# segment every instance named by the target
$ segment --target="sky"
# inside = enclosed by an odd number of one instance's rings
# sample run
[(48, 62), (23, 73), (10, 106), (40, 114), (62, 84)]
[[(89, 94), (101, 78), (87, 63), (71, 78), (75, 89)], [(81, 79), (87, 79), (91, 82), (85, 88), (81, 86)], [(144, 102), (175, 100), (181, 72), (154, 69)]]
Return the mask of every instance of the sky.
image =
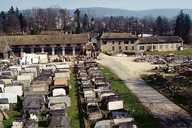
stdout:
[(192, 9), (192, 0), (0, 0), (0, 10), (7, 11), (12, 5), (15, 7), (17, 6), (20, 10), (23, 9), (29, 9), (39, 7), (43, 8), (52, 7), (57, 7), (70, 9), (88, 7), (100, 7), (115, 8), (131, 10), (139, 10), (154, 9), (171, 8), (188, 9)]

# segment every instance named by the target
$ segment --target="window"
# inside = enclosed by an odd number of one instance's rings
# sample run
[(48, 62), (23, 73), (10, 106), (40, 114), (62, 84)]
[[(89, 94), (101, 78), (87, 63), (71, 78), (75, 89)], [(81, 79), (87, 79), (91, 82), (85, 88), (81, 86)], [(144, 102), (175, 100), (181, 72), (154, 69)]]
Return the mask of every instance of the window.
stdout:
[(125, 44), (129, 44), (129, 42), (127, 41), (125, 41)]
[(131, 40), (131, 44), (134, 44), (134, 40)]
[(147, 46), (147, 51), (151, 51), (152, 47), (153, 46)]
[(115, 41), (112, 41), (112, 44), (115, 44)]
[(125, 50), (128, 50), (128, 46), (127, 47), (126, 45)]
[(107, 42), (108, 41), (103, 41), (103, 45), (104, 43), (106, 46)]
[(166, 45), (167, 50), (169, 47), (169, 45)]
[(160, 45), (160, 49), (163, 49), (163, 45)]
[(153, 46), (153, 50), (156, 50), (156, 46), (154, 44)]
[(112, 51), (115, 51), (115, 47), (113, 45), (112, 47)]
[(145, 47), (144, 46), (140, 46), (139, 49), (140, 50), (144, 50)]
[(134, 46), (132, 46), (132, 50), (134, 50)]
[(119, 41), (119, 46), (121, 43), (121, 41)]
[(121, 50), (121, 46), (119, 46), (119, 50)]

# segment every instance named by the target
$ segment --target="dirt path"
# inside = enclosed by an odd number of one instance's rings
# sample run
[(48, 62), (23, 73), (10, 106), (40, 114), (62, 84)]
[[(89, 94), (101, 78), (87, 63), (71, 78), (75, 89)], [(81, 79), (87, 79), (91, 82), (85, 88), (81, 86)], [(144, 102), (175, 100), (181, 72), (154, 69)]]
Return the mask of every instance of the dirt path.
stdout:
[(124, 80), (127, 86), (139, 99), (146, 108), (151, 111), (151, 112), (156, 118), (160, 119), (161, 123), (163, 124), (165, 128), (192, 128), (192, 118), (187, 114), (188, 113), (172, 102), (155, 90), (149, 86), (145, 84), (145, 83), (140, 77), (140, 75), (145, 73), (150, 69), (154, 67), (151, 64), (147, 63), (139, 63), (133, 62), (134, 57), (113, 57), (102, 54), (101, 53), (99, 57), (100, 59), (98, 62), (108, 67), (113, 70), (113, 72), (117, 74), (122, 80)]

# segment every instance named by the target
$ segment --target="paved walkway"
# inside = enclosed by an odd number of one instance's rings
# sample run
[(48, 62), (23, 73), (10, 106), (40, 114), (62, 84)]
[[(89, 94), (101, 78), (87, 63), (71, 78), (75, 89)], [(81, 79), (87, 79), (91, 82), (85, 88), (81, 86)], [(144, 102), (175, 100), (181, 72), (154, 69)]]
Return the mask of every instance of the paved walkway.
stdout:
[(148, 63), (139, 63), (133, 62), (133, 58), (127, 57), (113, 57), (102, 54), (99, 56), (100, 60), (98, 62), (108, 67), (113, 70), (113, 72), (117, 74), (126, 84), (129, 89), (138, 97), (141, 102), (147, 109), (151, 111), (151, 112), (156, 118), (160, 119), (161, 122), (165, 128), (192, 128), (192, 119), (187, 113), (187, 112), (169, 100), (161, 94), (149, 86), (145, 84), (145, 83), (140, 77), (140, 75), (144, 73), (148, 70), (152, 68), (152, 67), (153, 66)]

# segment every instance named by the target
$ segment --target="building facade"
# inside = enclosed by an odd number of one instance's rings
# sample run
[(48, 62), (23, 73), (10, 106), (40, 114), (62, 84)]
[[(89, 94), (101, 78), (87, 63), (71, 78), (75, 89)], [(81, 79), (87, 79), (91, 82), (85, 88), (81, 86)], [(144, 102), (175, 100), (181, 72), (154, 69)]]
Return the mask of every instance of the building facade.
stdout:
[[(34, 35), (14, 36), (4, 36), (0, 37), (0, 42), (1, 44), (5, 44), (6, 43), (7, 45), (3, 46), (0, 50), (2, 49), (2, 51), (0, 51), (0, 55), (3, 57), (9, 53), (7, 52), (11, 52), (15, 55), (19, 57), (21, 56), (23, 52), (28, 53), (46, 53), (49, 55), (70, 56), (74, 56), (79, 55), (84, 53), (85, 47), (88, 42), (88, 34), (59, 34), (55, 35)], [(5, 52), (4, 50), (8, 45), (9, 49)]]
[(101, 36), (100, 43), (101, 51), (105, 53), (113, 54), (120, 53), (133, 53), (149, 51), (174, 51), (179, 50), (182, 46), (183, 48), (183, 41), (180, 37), (176, 36), (156, 36), (142, 37), (138, 37), (134, 35), (132, 35), (128, 33), (105, 33)]
[(134, 47), (136, 40), (137, 42), (137, 37), (134, 35), (132, 35), (128, 33), (105, 33), (101, 36), (100, 45), (101, 51), (104, 52), (111, 53), (111, 54), (123, 52), (125, 53), (126, 52), (131, 52), (135, 50), (135, 45)]
[(153, 36), (149, 37), (143, 37), (138, 39), (135, 43), (135, 47), (136, 51), (140, 52), (149, 51), (176, 51), (182, 49), (183, 45), (183, 41), (180, 37), (176, 36)]
[(9, 54), (10, 54), (10, 50), (9, 45), (5, 42), (1, 42), (0, 40), (0, 58), (8, 58)]

